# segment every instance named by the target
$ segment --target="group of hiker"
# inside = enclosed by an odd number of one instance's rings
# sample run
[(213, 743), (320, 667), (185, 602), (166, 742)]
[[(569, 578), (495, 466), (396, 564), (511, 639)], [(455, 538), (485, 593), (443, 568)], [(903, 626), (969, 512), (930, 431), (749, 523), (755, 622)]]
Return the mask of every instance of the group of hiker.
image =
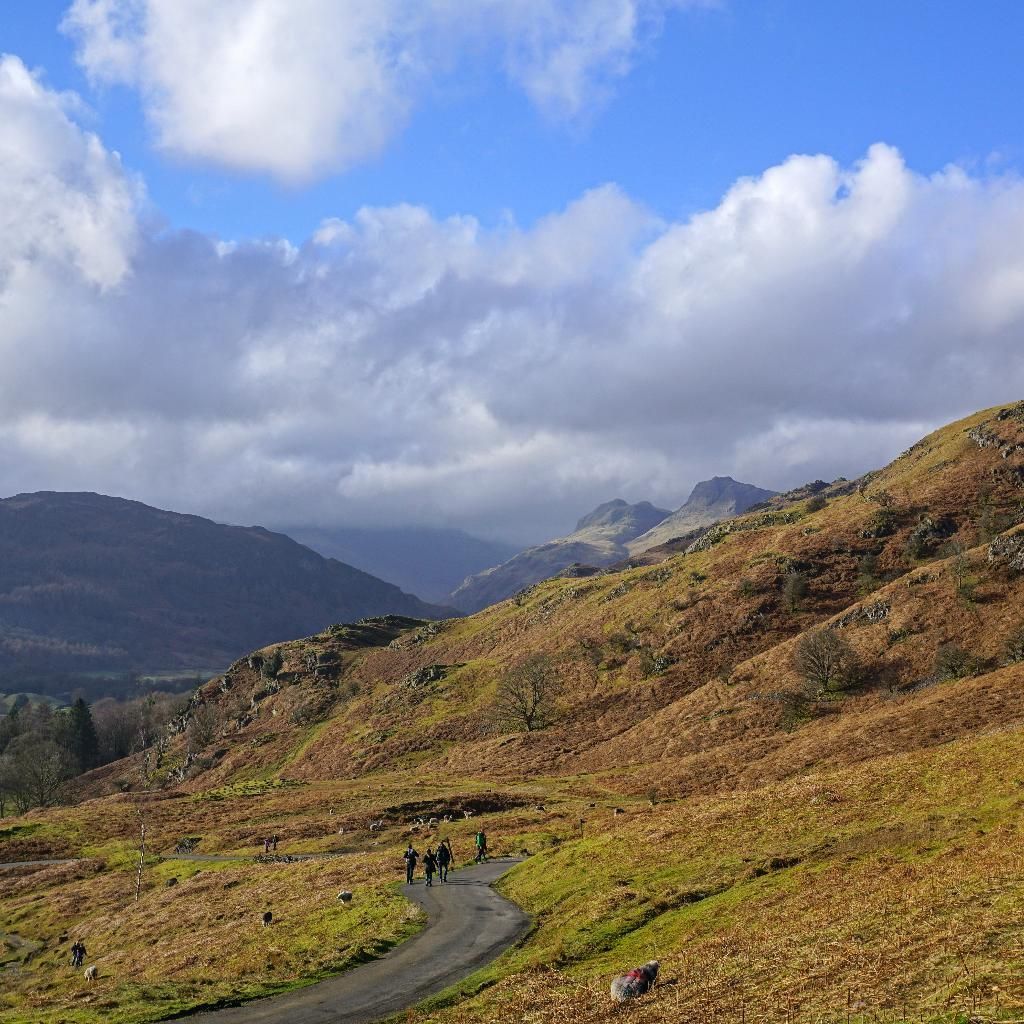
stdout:
[[(433, 886), (433, 879), (436, 874), (441, 884), (447, 882), (449, 869), (455, 858), (450, 839), (445, 837), (435, 849), (428, 847), (422, 858), (426, 886)], [(420, 860), (420, 855), (410, 842), (403, 855), (406, 867), (406, 884), (413, 884), (417, 865)], [(475, 862), (480, 863), (487, 859), (487, 837), (482, 829), (476, 833), (475, 840), (476, 851)]]
[(79, 940), (76, 941), (71, 948), (71, 966), (74, 968), (80, 968), (84, 962), (87, 953), (85, 945)]

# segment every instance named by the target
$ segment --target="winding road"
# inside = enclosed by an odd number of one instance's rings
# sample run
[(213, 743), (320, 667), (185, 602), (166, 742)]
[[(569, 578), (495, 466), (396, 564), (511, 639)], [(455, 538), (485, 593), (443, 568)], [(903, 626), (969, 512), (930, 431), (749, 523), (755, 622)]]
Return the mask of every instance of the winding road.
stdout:
[(301, 989), (223, 1009), (199, 1013), (175, 1019), (183, 1024), (368, 1024), (404, 1010), (469, 976), (527, 935), (531, 920), (523, 911), (497, 893), (490, 885), (518, 861), (504, 858), (450, 873), (448, 884), (428, 888), (421, 882), (401, 888), (404, 895), (427, 912), (429, 922), (412, 938), (396, 946), (383, 957), (326, 980)]

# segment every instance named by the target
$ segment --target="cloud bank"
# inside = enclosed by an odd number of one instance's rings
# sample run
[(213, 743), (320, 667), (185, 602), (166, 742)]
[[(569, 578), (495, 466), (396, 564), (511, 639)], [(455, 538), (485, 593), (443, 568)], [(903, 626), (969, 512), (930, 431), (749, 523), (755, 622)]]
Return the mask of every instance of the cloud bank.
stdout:
[(0, 479), (4, 492), (44, 488), (100, 490), (240, 522), (451, 523), (520, 540), (562, 533), (588, 507), (616, 495), (677, 505), (695, 480), (720, 472), (777, 488), (820, 476), (851, 475), (887, 460), (931, 427), (972, 409), (1024, 396), (1024, 183), (1011, 176), (975, 177), (953, 166), (927, 176), (911, 171), (894, 148), (877, 144), (851, 168), (822, 155), (797, 156), (733, 185), (716, 206), (683, 222), (664, 223), (612, 184), (597, 188), (532, 226), (487, 228), (470, 216), (439, 219), (414, 205), (362, 210), (348, 222), (329, 218), (305, 244), (241, 241), (231, 244), (185, 231), (155, 233), (142, 213), (142, 188), (98, 139), (75, 123), (73, 100), (52, 93), (12, 56), (0, 61)]
[(292, 183), (346, 168), (379, 152), (404, 124), (421, 92), (466, 57), (496, 55), (509, 78), (543, 111), (554, 117), (575, 118), (607, 94), (615, 80), (628, 72), (639, 45), (656, 31), (669, 9), (709, 2), (704, 0), (375, 0), (371, 3), (340, 3), (335, 0), (117, 0), (74, 0), (62, 27), (76, 42), (79, 61), (94, 81), (125, 84), (138, 89), (160, 145), (170, 152), (243, 171), (267, 172)]

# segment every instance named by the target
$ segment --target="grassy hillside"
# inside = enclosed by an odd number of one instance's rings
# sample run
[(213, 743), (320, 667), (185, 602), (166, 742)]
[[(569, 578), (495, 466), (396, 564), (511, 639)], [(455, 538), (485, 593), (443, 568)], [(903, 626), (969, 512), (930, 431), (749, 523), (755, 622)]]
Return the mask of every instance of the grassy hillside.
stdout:
[[(400, 869), (399, 851), (421, 813), (472, 811), (446, 827), (463, 856), (480, 821), (502, 851), (532, 853), (503, 886), (537, 918), (527, 944), (462, 988), (473, 997), (439, 1002), (415, 1020), (560, 1021), (619, 1019), (605, 997), (611, 974), (657, 955), (666, 985), (627, 1014), (630, 1020), (952, 1020), (960, 1013), (1014, 1019), (1024, 1014), (1024, 866), (1018, 832), (1024, 799), (1024, 514), (1024, 405), (979, 414), (930, 435), (878, 474), (774, 497), (765, 508), (723, 523), (680, 552), (671, 544), (647, 553), (647, 564), (580, 579), (555, 579), (473, 617), (436, 623), (382, 618), (260, 650), (203, 687), (165, 751), (107, 767), (84, 781), (87, 802), (2, 823), (0, 859), (85, 854), (86, 865), (40, 870), (0, 887), (0, 928), (44, 946), (15, 972), (0, 1004), (13, 1020), (153, 1020), (188, 1005), (299, 982), (353, 960), (415, 927), (390, 888)], [(555, 725), (535, 732), (509, 732), (491, 713), (497, 685), (510, 666), (537, 652), (549, 656), (564, 682)], [(155, 852), (185, 836), (200, 836), (202, 852), (251, 854), (264, 833), (279, 832), (289, 851), (336, 851), (336, 859), (299, 864), (153, 863), (136, 905), (131, 848), (142, 814)], [(825, 626), (858, 656), (859, 670), (824, 693), (802, 670), (796, 652)], [(93, 991), (57, 965), (75, 936), (96, 951), (105, 978)], [(256, 912), (269, 904), (289, 922), (277, 941), (255, 929)], [(191, 930), (205, 938), (201, 955), (163, 953), (168, 939)], [(333, 898), (339, 886), (358, 887), (360, 918), (345, 917)]]

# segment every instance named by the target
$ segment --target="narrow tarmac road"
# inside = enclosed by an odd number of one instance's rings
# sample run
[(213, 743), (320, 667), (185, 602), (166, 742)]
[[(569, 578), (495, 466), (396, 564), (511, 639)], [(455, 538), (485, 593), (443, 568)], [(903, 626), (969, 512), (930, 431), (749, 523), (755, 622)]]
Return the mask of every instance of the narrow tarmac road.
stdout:
[(524, 937), (531, 923), (527, 915), (490, 886), (517, 861), (505, 858), (451, 873), (448, 884), (427, 888), (421, 880), (401, 891), (427, 912), (429, 922), (417, 935), (388, 952), (385, 956), (330, 979), (291, 992), (216, 1011), (199, 1013), (176, 1019), (183, 1024), (368, 1024), (399, 1012), (465, 978)]

